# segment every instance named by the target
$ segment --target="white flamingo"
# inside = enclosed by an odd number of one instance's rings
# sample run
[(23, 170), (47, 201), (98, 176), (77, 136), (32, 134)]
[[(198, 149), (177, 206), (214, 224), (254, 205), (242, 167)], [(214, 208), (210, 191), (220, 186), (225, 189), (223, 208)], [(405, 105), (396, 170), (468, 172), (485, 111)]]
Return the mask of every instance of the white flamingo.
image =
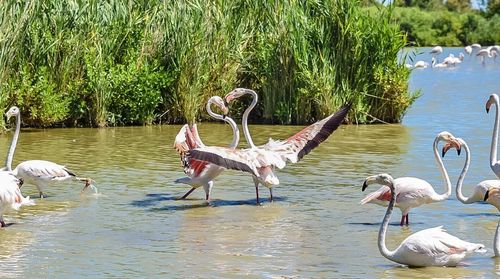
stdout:
[[(498, 195), (500, 188), (500, 180), (485, 180), (478, 183), (474, 188), (472, 196), (467, 197), (463, 195), (462, 190), (463, 183), (466, 174), (469, 168), (471, 159), (470, 150), (466, 142), (462, 138), (457, 138), (457, 140), (464, 149), (465, 149), (466, 157), (464, 165), (456, 185), (456, 195), (458, 200), (464, 204), (470, 204), (483, 201), (486, 201), (494, 206), (500, 211), (500, 195)], [(499, 237), (500, 221), (495, 234), (494, 243), (494, 252), (496, 256), (500, 256), (500, 242)], [(443, 154), (445, 154), (448, 148), (446, 145), (443, 149)], [(487, 199), (489, 195), (491, 198)]]
[(496, 108), (495, 119), (493, 130), (492, 137), (490, 152), (490, 167), (497, 177), (500, 178), (500, 162), (497, 158), (498, 133), (500, 122), (500, 114), (499, 110), (500, 100), (498, 94), (491, 94), (488, 99), (486, 103), (486, 112), (489, 113), (491, 106), (494, 104)]
[(270, 201), (273, 201), (272, 187), (279, 184), (279, 179), (274, 173), (275, 167), (281, 168), (285, 167), (287, 161), (296, 163), (331, 135), (343, 121), (349, 110), (350, 104), (343, 107), (337, 112), (305, 128), (301, 131), (283, 141), (274, 141), (271, 138), (267, 144), (260, 146), (255, 146), (248, 130), (248, 115), (257, 103), (258, 97), (254, 90), (242, 88), (237, 88), (225, 96), (225, 101), (228, 103), (235, 99), (247, 94), (253, 95), (253, 100), (250, 106), (245, 110), (242, 121), (243, 131), (250, 148), (237, 150), (219, 147), (206, 147), (194, 149), (187, 152), (187, 158), (210, 162), (229, 169), (239, 170), (251, 173), (253, 178), (256, 191), (257, 204), (259, 204), (258, 184), (261, 184), (269, 188), (270, 194)]
[(22, 181), (9, 172), (5, 171), (0, 171), (0, 226), (5, 228), (6, 224), (3, 218), (4, 213), (11, 209), (17, 210), (23, 205), (34, 205), (35, 203), (28, 197), (23, 197), (20, 190), (20, 186), (22, 185)]
[(447, 57), (443, 60), (443, 64), (456, 66), (456, 64), (460, 64), (462, 62), (463, 58), (463, 53), (460, 53), (459, 57), (455, 57), (454, 54), (450, 53), (448, 57)]
[(416, 68), (426, 68), (428, 67), (428, 63), (424, 61), (420, 60), (418, 61), (417, 61), (413, 67)]
[(472, 48), (469, 44), (468, 46), (465, 46), (464, 51), (470, 56), (472, 52)]
[(449, 65), (443, 62), (444, 63), (437, 63), (436, 59), (433, 56), (432, 61), (431, 67), (432, 66), (434, 68), (447, 68), (448, 66)]
[(481, 45), (477, 43), (472, 44), (471, 46), (473, 50), (477, 50), (481, 49)]
[(5, 169), (13, 173), (17, 177), (22, 179), (25, 184), (32, 184), (36, 186), (40, 194), (40, 198), (44, 197), (43, 191), (48, 186), (60, 181), (71, 180), (75, 179), (79, 181), (84, 181), (85, 183), (84, 188), (80, 191), (82, 192), (89, 186), (95, 190), (94, 181), (89, 178), (82, 178), (78, 177), (71, 171), (64, 166), (49, 161), (41, 160), (30, 160), (21, 162), (13, 171), (12, 168), (12, 161), (20, 131), (21, 116), (19, 108), (13, 105), (6, 114), (7, 119), (15, 115), (16, 119), (16, 128), (12, 142), (8, 152)]
[[(199, 136), (196, 124), (193, 124), (190, 129), (188, 124), (185, 124), (181, 129), (175, 139), (174, 144), (174, 148), (178, 151), (181, 156), (181, 160), (185, 167), (185, 172), (188, 176), (175, 180), (176, 183), (184, 183), (190, 185), (192, 188), (184, 195), (179, 199), (184, 199), (192, 193), (198, 187), (203, 186), (206, 196), (206, 200), (209, 201), (211, 190), (213, 186), (213, 181), (225, 168), (202, 161), (192, 160), (188, 162), (185, 157), (186, 152), (194, 148), (205, 147)], [(239, 130), (234, 120), (227, 116), (228, 110), (222, 98), (218, 96), (213, 96), (207, 101), (206, 109), (209, 115), (216, 119), (223, 120), (228, 123), (229, 123), (233, 131), (233, 139), (228, 148), (233, 149), (238, 145), (239, 139)], [(216, 105), (223, 111), (223, 115), (214, 113), (211, 109), (212, 104)]]
[(440, 55), (443, 51), (442, 47), (440, 46), (436, 46), (434, 47), (433, 47), (429, 53), (434, 57), (436, 57)]
[(477, 52), (476, 56), (480, 56), (481, 58), (481, 62), (483, 65), (484, 67), (485, 63), (485, 59), (488, 57), (492, 57), (491, 53), (489, 49), (482, 49)]
[[(445, 131), (438, 134), (434, 140), (433, 147), (434, 156), (445, 183), (445, 192), (442, 194), (437, 194), (431, 184), (426, 181), (425, 180), (413, 177), (402, 177), (394, 179), (394, 186), (397, 190), (396, 199), (396, 207), (400, 208), (402, 215), (400, 223), (401, 226), (409, 224), (408, 216), (411, 209), (420, 206), (424, 204), (438, 202), (446, 200), (451, 194), (451, 183), (447, 172), (439, 155), (438, 148), (438, 144), (441, 140), (446, 142), (445, 146), (454, 146), (459, 152), (460, 146), (453, 135), (450, 133)], [(386, 206), (391, 197), (391, 192), (390, 188), (386, 186), (382, 186), (380, 189), (367, 195), (365, 198), (360, 201), (360, 204), (373, 203), (384, 206)]]
[(378, 238), (378, 247), (381, 254), (386, 258), (397, 263), (414, 267), (437, 266), (455, 266), (467, 257), (476, 252), (482, 253), (486, 252), (484, 245), (467, 242), (460, 239), (447, 233), (441, 226), (433, 228), (422, 230), (407, 237), (396, 249), (392, 251), (388, 249), (385, 243), (386, 234), (391, 215), (396, 201), (396, 197), (398, 189), (393, 178), (387, 174), (377, 174), (379, 175), (370, 176), (364, 181), (362, 190), (365, 190), (368, 185), (375, 183), (388, 186), (391, 192), (390, 202), (379, 231)]

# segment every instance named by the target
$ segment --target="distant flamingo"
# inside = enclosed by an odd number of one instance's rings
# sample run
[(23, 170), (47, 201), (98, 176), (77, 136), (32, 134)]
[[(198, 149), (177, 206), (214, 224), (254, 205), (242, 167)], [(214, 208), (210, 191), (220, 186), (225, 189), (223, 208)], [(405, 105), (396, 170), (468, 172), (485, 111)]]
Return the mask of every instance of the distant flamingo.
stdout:
[[(179, 199), (184, 199), (192, 193), (197, 187), (204, 186), (206, 201), (209, 201), (211, 190), (213, 186), (213, 181), (218, 175), (224, 171), (224, 168), (216, 165), (200, 161), (193, 160), (189, 162), (185, 162), (185, 153), (193, 148), (205, 147), (199, 136), (196, 124), (193, 124), (192, 128), (190, 129), (188, 124), (185, 124), (181, 129), (175, 139), (174, 146), (181, 156), (181, 160), (185, 165), (185, 172), (188, 176), (176, 180), (175, 183), (184, 183), (192, 186), (192, 188), (184, 195)], [(233, 149), (238, 145), (239, 139), (239, 130), (235, 122), (231, 118), (227, 116), (228, 110), (222, 98), (218, 96), (213, 96), (207, 101), (206, 109), (209, 115), (216, 119), (223, 120), (228, 123), (229, 123), (233, 131), (233, 139), (228, 148)], [(212, 104), (216, 105), (223, 111), (223, 115), (216, 114), (211, 109)]]
[(433, 68), (447, 68), (448, 66), (448, 64), (444, 63), (437, 63), (435, 58), (433, 56), (432, 60), (432, 64), (431, 64)]
[(414, 68), (423, 68), (421, 69), (426, 68), (428, 67), (428, 63), (424, 61), (420, 60), (416, 62), (414, 66)]
[(468, 47), (467, 45), (464, 49), (464, 51), (470, 56), (472, 52), (472, 47), (468, 45)]
[[(469, 148), (466, 142), (460, 138), (456, 139), (465, 150), (466, 156), (464, 166), (457, 182), (456, 189), (456, 195), (458, 200), (464, 204), (470, 204), (483, 201), (483, 200), (489, 203), (494, 206), (500, 211), (500, 195), (497, 194), (500, 190), (500, 180), (497, 179), (493, 180), (485, 180), (478, 183), (474, 188), (472, 196), (466, 197), (463, 195), (462, 190), (463, 183), (466, 174), (469, 168), (471, 159), (471, 153)], [(497, 225), (497, 229), (494, 240), (494, 252), (496, 256), (500, 256), (500, 242), (499, 238), (500, 222), (498, 227)], [(446, 144), (443, 148), (443, 156), (449, 148)]]
[(12, 168), (12, 161), (20, 131), (21, 116), (19, 108), (12, 106), (6, 114), (7, 119), (15, 115), (16, 119), (16, 128), (11, 145), (9, 149), (6, 161), (6, 166), (4, 169), (13, 173), (17, 177), (22, 179), (25, 184), (32, 184), (36, 186), (40, 194), (40, 198), (44, 198), (43, 191), (47, 186), (55, 183), (61, 181), (76, 179), (76, 180), (85, 182), (84, 188), (80, 191), (83, 192), (88, 187), (95, 188), (93, 179), (87, 178), (82, 178), (78, 177), (64, 166), (49, 161), (41, 160), (30, 160), (21, 162), (13, 171)]
[(440, 46), (437, 46), (433, 47), (429, 53), (431, 54), (434, 59), (435, 56), (437, 61), (437, 58), (443, 51), (442, 47)]
[[(437, 194), (431, 184), (426, 181), (425, 180), (413, 177), (403, 177), (394, 179), (394, 186), (397, 190), (396, 199), (396, 207), (400, 208), (402, 215), (400, 223), (400, 226), (407, 225), (409, 224), (408, 216), (411, 209), (428, 203), (438, 202), (446, 200), (451, 194), (451, 183), (448, 174), (440, 157), (438, 151), (438, 145), (440, 141), (444, 141), (451, 146), (455, 147), (459, 152), (460, 146), (453, 135), (450, 133), (445, 131), (438, 134), (435, 139), (433, 145), (434, 156), (438, 164), (439, 169), (444, 179), (445, 185), (445, 193), (441, 194)], [(382, 186), (380, 189), (367, 195), (364, 199), (361, 200), (360, 204), (373, 203), (384, 206), (386, 206), (391, 196), (391, 192), (388, 186)]]
[(500, 102), (499, 96), (496, 94), (491, 94), (488, 99), (486, 103), (486, 112), (489, 113), (491, 106), (494, 104), (496, 108), (495, 119), (493, 130), (492, 137), (490, 152), (490, 167), (497, 177), (500, 178), (500, 162), (497, 158), (498, 133), (500, 122), (500, 114), (499, 110)]
[(477, 43), (472, 44), (471, 46), (473, 50), (477, 50), (481, 49), (481, 45)]
[(387, 248), (385, 242), (387, 230), (390, 219), (396, 200), (397, 187), (393, 178), (387, 174), (380, 174), (367, 177), (363, 184), (362, 190), (364, 191), (368, 185), (375, 183), (385, 185), (390, 189), (390, 201), (378, 234), (378, 247), (381, 254), (386, 258), (394, 262), (414, 267), (437, 266), (455, 266), (467, 257), (475, 252), (482, 253), (486, 252), (484, 245), (467, 242), (460, 239), (447, 233), (441, 226), (433, 228), (422, 230), (407, 237), (395, 250), (391, 251)]
[(487, 57), (491, 57), (491, 53), (490, 53), (489, 49), (482, 49), (478, 51), (476, 55), (477, 56), (481, 57), (481, 62), (483, 65), (484, 67), (485, 63), (485, 60)]
[(204, 147), (191, 150), (187, 152), (188, 159), (195, 159), (210, 162), (229, 169), (239, 170), (251, 173), (255, 185), (257, 204), (260, 204), (259, 200), (258, 185), (261, 184), (269, 188), (270, 194), (270, 201), (273, 201), (272, 187), (279, 184), (279, 179), (274, 173), (275, 168), (284, 168), (287, 161), (296, 163), (331, 135), (343, 121), (349, 110), (350, 105), (344, 106), (337, 112), (303, 129), (303, 130), (283, 141), (274, 141), (271, 138), (267, 144), (260, 146), (255, 146), (248, 130), (248, 116), (250, 112), (256, 105), (258, 96), (255, 91), (243, 88), (237, 88), (225, 96), (226, 103), (244, 95), (249, 94), (253, 96), (253, 100), (251, 104), (245, 111), (243, 115), (243, 131), (250, 148), (248, 149), (233, 150), (228, 148), (216, 147)]

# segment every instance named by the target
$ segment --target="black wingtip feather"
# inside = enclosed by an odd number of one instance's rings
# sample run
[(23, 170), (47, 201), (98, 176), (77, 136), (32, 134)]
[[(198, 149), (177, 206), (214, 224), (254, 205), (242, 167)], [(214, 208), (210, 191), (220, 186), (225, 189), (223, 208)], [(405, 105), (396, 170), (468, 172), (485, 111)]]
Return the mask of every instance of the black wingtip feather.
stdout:
[(299, 160), (309, 153), (315, 148), (322, 142), (328, 138), (340, 125), (344, 119), (347, 115), (352, 105), (350, 102), (346, 104), (339, 110), (329, 118), (321, 128), (317, 135), (304, 146), (300, 151), (297, 156)]

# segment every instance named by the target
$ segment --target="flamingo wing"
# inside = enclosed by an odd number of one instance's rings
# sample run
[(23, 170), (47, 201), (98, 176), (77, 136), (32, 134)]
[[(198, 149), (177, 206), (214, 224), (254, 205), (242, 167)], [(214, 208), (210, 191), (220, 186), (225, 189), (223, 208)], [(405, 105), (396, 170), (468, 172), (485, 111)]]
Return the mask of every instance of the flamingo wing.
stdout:
[(28, 160), (30, 161), (25, 161), (19, 164), (16, 168), (18, 173), (22, 172), (30, 176), (45, 179), (57, 179), (66, 178), (69, 176), (75, 176), (75, 174), (70, 171), (64, 166), (49, 161), (39, 160)]
[(176, 137), (174, 141), (174, 147), (181, 156), (182, 157), (188, 150), (204, 146), (201, 142), (197, 131), (196, 124), (190, 129), (188, 124), (185, 124), (180, 130)]
[(202, 142), (202, 141), (199, 135), (197, 127), (197, 125), (196, 123), (192, 125), (191, 129), (191, 133), (195, 141), (197, 146), (195, 147), (202, 147), (206, 145)]
[(273, 141), (271, 138), (268, 143), (261, 148), (263, 148), (281, 154), (282, 157), (287, 159), (294, 163), (296, 163), (315, 148), (322, 142), (328, 138), (339, 126), (343, 121), (347, 114), (351, 106), (350, 102), (349, 104), (343, 106), (340, 110), (329, 116), (307, 127), (284, 141)]

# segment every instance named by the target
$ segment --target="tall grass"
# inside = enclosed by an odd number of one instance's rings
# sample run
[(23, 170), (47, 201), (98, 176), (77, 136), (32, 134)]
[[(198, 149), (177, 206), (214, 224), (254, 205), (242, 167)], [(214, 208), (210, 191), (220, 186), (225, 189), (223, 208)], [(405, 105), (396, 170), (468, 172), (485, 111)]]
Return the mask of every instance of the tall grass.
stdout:
[[(349, 118), (350, 122), (366, 123), (378, 119), (389, 122), (398, 122), (415, 97), (407, 88), (409, 71), (397, 63), (397, 53), (405, 44), (405, 39), (391, 23), (392, 10), (384, 8), (375, 15), (363, 13), (358, 1), (338, 0), (308, 1), (259, 1), (251, 0), (217, 1), (198, 0), (184, 1), (96, 1), (23, 1), (6, 0), (0, 7), (0, 109), (4, 110), (14, 103), (22, 108), (24, 124), (32, 126), (95, 126), (190, 122), (208, 118), (204, 111), (204, 105), (210, 96), (224, 94), (236, 87), (245, 86), (255, 89), (261, 97), (253, 121), (276, 123), (309, 123), (327, 115), (347, 101), (354, 101), (355, 107)], [(241, 111), (244, 107), (242, 103), (231, 110)]]

